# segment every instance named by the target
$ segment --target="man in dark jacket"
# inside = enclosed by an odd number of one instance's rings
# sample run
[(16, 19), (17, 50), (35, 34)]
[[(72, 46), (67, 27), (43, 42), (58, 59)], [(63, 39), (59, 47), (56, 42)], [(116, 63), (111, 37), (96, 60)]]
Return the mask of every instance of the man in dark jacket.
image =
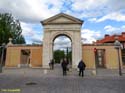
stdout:
[(54, 69), (54, 60), (52, 58), (51, 63), (52, 69)]
[(82, 72), (82, 78), (84, 75), (84, 71), (86, 66), (84, 62), (81, 60), (78, 65), (79, 71), (79, 75), (80, 77)]
[(67, 74), (67, 71), (66, 73), (67, 69), (67, 61), (65, 60), (63, 60), (61, 64), (63, 72), (63, 76)]

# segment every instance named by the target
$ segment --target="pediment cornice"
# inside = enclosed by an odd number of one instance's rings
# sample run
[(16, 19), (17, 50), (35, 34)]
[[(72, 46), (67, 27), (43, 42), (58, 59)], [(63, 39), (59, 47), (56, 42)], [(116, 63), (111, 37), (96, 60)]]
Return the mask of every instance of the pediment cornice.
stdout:
[(44, 25), (49, 24), (82, 24), (83, 22), (83, 21), (79, 19), (69, 15), (63, 13), (59, 13), (61, 14), (58, 14), (47, 19), (40, 22)]

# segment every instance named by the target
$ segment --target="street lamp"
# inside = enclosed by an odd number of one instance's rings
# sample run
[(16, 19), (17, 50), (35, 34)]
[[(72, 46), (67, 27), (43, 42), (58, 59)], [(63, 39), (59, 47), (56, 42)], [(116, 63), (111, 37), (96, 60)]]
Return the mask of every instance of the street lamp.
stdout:
[(4, 42), (1, 47), (2, 51), (1, 59), (0, 64), (0, 73), (2, 73), (2, 67), (4, 58), (4, 54), (5, 44)]
[(116, 39), (114, 43), (115, 48), (117, 51), (118, 57), (119, 69), (119, 75), (122, 76), (122, 71), (121, 67), (120, 56), (119, 51), (121, 48), (121, 43)]

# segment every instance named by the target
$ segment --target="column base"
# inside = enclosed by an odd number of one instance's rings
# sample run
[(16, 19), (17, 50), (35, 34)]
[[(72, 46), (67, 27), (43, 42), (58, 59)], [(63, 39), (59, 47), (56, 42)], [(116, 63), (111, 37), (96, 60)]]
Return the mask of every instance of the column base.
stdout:
[(97, 74), (96, 70), (92, 70), (92, 75), (94, 76), (98, 75)]
[(18, 64), (17, 67), (20, 68), (21, 66), (21, 64)]
[(72, 68), (77, 69), (77, 65), (72, 65)]
[(48, 68), (50, 68), (49, 65), (43, 65), (42, 68), (50, 69)]

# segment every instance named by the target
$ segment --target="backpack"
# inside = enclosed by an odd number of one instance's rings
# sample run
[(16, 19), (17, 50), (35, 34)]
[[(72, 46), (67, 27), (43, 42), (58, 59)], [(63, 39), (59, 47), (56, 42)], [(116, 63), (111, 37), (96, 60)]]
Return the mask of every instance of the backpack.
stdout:
[(78, 68), (83, 68), (83, 63), (81, 61), (78, 66)]

